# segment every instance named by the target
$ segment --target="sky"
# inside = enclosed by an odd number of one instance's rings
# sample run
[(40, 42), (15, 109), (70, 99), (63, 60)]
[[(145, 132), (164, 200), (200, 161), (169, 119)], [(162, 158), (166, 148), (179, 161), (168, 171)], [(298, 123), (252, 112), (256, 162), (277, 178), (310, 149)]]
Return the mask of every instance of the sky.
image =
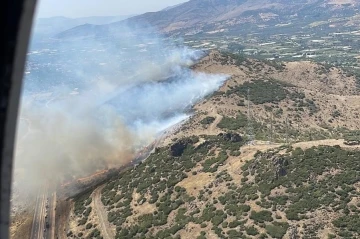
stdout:
[(186, 0), (60, 0), (38, 0), (37, 17), (40, 18), (47, 17), (62, 16), (74, 18), (82, 17), (95, 16), (115, 16), (139, 14), (154, 11), (158, 11), (163, 9), (169, 6), (171, 6), (188, 1)]

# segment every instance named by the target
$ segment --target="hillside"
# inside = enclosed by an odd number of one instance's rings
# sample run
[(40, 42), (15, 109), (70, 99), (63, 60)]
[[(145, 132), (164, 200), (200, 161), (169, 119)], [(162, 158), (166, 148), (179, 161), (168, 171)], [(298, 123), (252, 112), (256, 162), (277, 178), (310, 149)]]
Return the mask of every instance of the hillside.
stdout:
[(134, 15), (129, 16), (96, 16), (92, 17), (74, 18), (59, 17), (41, 18), (35, 19), (33, 30), (32, 29), (33, 38), (48, 37), (52, 37), (56, 34), (60, 32), (65, 31), (74, 27), (86, 24), (90, 24), (97, 25), (106, 24), (121, 21)]
[[(360, 208), (359, 165), (358, 114), (360, 97), (358, 93), (356, 77), (340, 69), (308, 62), (295, 62), (283, 63), (245, 58), (241, 55), (224, 54), (214, 51), (192, 68), (196, 71), (228, 74), (229, 79), (220, 90), (195, 106), (193, 117), (178, 130), (174, 132), (142, 163), (133, 168), (119, 174), (116, 178), (96, 189), (73, 199), (65, 238), (193, 238), (201, 239), (208, 238), (356, 238), (360, 237), (359, 212)], [(256, 141), (249, 145), (248, 138), (253, 132)], [(251, 112), (247, 112), (249, 103)]]
[(162, 11), (145, 13), (122, 21), (104, 25), (83, 25), (57, 34), (56, 38), (63, 39), (92, 38), (106, 40), (122, 39), (126, 34), (122, 34), (130, 29), (134, 32), (138, 32), (140, 37), (144, 35), (152, 36), (160, 33), (173, 39), (181, 38), (185, 44), (193, 48), (210, 49), (221, 49), (236, 53), (243, 51), (246, 55), (255, 56), (264, 59), (280, 59), (284, 61), (300, 61), (309, 60), (348, 68), (359, 71), (360, 67), (359, 58), (359, 28), (360, 16), (359, 12), (360, 2), (353, 0), (299, 0), (295, 1), (279, 0), (192, 0)]
[(151, 25), (159, 28), (166, 32), (170, 32), (184, 28), (201, 27), (207, 25), (207, 27), (212, 24), (222, 24), (230, 26), (235, 24), (240, 25), (245, 23), (268, 24), (278, 24), (285, 21), (296, 18), (299, 22), (313, 17), (318, 19), (327, 18), (332, 15), (347, 15), (354, 12), (360, 5), (355, 1), (310, 0), (287, 1), (285, 0), (224, 0), (192, 0), (164, 13), (159, 12), (153, 13), (148, 13), (129, 19), (129, 23), (136, 22), (145, 22)]
[(294, 30), (299, 29), (311, 23), (325, 21), (330, 26), (333, 21), (327, 22), (333, 18), (344, 21), (342, 25), (349, 23), (351, 17), (358, 14), (359, 6), (359, 2), (352, 0), (299, 0), (295, 1), (281, 0), (191, 0), (182, 4), (163, 11), (146, 13), (126, 20), (97, 27), (86, 25), (58, 34), (58, 38), (71, 38), (73, 35), (86, 37), (91, 36), (103, 37), (104, 32), (109, 35), (117, 34), (124, 25), (132, 27), (145, 26), (160, 30), (165, 33), (178, 34), (189, 34), (204, 33), (214, 31), (229, 32), (251, 32), (266, 28), (266, 29), (275, 28), (279, 25), (283, 24), (287, 25), (291, 24)]
[[(190, 136), (195, 128), (199, 129), (197, 134), (208, 133), (213, 129), (200, 121), (206, 117), (223, 118), (218, 126), (211, 134), (216, 134), (223, 130), (238, 130), (242, 133), (246, 133), (247, 122), (240, 124), (239, 120), (247, 117), (247, 89), (250, 88), (251, 114), (254, 119), (253, 125), (255, 132), (253, 132), (258, 138), (265, 141), (269, 140), (271, 121), (273, 126), (273, 140), (284, 142), (287, 127), (288, 136), (291, 141), (309, 141), (313, 139), (335, 138), (350, 130), (357, 129), (358, 123), (360, 98), (358, 94), (357, 78), (341, 69), (310, 62), (298, 62), (280, 63), (250, 59), (235, 55), (229, 55), (224, 57), (217, 53), (213, 52), (196, 66), (195, 70), (213, 73), (222, 73), (232, 76), (227, 82), (212, 98), (195, 106), (197, 113), (179, 134), (173, 137)], [(234, 121), (233, 117), (239, 119)]]

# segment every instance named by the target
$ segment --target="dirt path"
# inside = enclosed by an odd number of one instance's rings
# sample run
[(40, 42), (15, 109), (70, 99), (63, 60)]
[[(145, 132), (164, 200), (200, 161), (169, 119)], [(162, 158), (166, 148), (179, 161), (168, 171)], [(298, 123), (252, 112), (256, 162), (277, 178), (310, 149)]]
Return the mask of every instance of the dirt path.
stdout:
[(237, 156), (230, 156), (228, 159), (227, 163), (223, 166), (222, 165), (221, 170), (227, 170), (230, 175), (237, 181), (239, 181), (243, 178), (242, 173), (241, 167), (248, 161), (254, 158), (254, 156), (258, 150), (259, 151), (264, 152), (270, 149), (276, 148), (282, 145), (278, 144), (268, 144), (264, 142), (260, 141), (256, 141), (256, 145), (246, 145), (240, 148), (241, 155), (236, 157)]
[(102, 235), (104, 239), (111, 239), (115, 238), (115, 231), (110, 224), (107, 219), (107, 213), (101, 200), (101, 192), (105, 185), (104, 185), (100, 187), (99, 187), (95, 190), (93, 194), (94, 208), (94, 213), (98, 216), (100, 224), (101, 231), (101, 235)]
[[(255, 145), (243, 146), (241, 149), (241, 153), (240, 157), (229, 157), (228, 163), (221, 168), (226, 169), (232, 177), (237, 180), (241, 180), (242, 176), (238, 173), (241, 171), (241, 167), (246, 163), (244, 162), (251, 160), (254, 156), (257, 151), (265, 152), (267, 150), (280, 147), (283, 144), (269, 144), (263, 141), (255, 141)], [(359, 149), (360, 145), (351, 146), (345, 145), (343, 139), (327, 139), (325, 140), (309, 141), (296, 143), (291, 145), (294, 148), (300, 147), (304, 150), (309, 148), (323, 145), (330, 146), (334, 146), (338, 145), (343, 148), (350, 149)]]
[[(344, 144), (344, 139), (324, 139), (326, 140), (307, 141), (295, 143), (291, 144), (292, 147), (295, 148), (299, 147), (303, 149), (307, 149), (312, 147), (323, 146), (334, 146), (339, 145), (341, 148), (354, 149), (360, 148), (360, 145), (349, 146)], [(269, 145), (267, 142), (261, 141), (255, 141), (255, 145), (249, 146), (243, 146), (243, 148), (242, 153), (246, 153), (248, 151), (253, 152), (254, 150), (258, 150), (263, 151), (268, 149), (280, 147), (280, 146), (284, 144), (277, 144), (279, 143)]]
[[(267, 142), (259, 141), (255, 141), (255, 145), (246, 145), (241, 148), (241, 153), (240, 157), (230, 157), (227, 164), (223, 165), (220, 169), (227, 169), (230, 175), (237, 180), (241, 180), (242, 176), (240, 172), (241, 170), (241, 166), (247, 161), (252, 159), (257, 151), (263, 152), (275, 148), (279, 147), (283, 144), (268, 144)], [(106, 209), (102, 203), (101, 198), (101, 192), (105, 185), (97, 188), (92, 195), (94, 206), (93, 211), (98, 218), (99, 222), (99, 228), (104, 239), (111, 239), (115, 238), (116, 232), (115, 227), (110, 224), (107, 219), (107, 213)], [(360, 148), (360, 146), (348, 146), (344, 144), (344, 140), (330, 139), (322, 140), (301, 142), (292, 144), (293, 148), (299, 147), (303, 149), (310, 148), (314, 146), (326, 145), (333, 146), (338, 145), (344, 148)], [(216, 118), (208, 130), (211, 131), (215, 129), (217, 124), (222, 120), (222, 116), (216, 113)], [(197, 177), (204, 176), (203, 181), (212, 181), (208, 174), (201, 175), (201, 174)], [(199, 183), (203, 179), (198, 178), (196, 179)], [(191, 185), (191, 188), (194, 188), (194, 185)], [(186, 181), (183, 182), (186, 184)]]
[(303, 142), (296, 143), (292, 145), (294, 148), (299, 147), (303, 149), (305, 149), (322, 145), (333, 146), (339, 145), (340, 147), (345, 148), (359, 148), (360, 146), (360, 145), (349, 146), (344, 144), (344, 140), (342, 139), (326, 139), (324, 140), (311, 141)]
[(216, 131), (217, 127), (217, 126), (221, 121), (223, 118), (223, 116), (218, 114), (216, 114), (214, 122), (210, 125), (209, 130), (211, 132), (212, 132)]

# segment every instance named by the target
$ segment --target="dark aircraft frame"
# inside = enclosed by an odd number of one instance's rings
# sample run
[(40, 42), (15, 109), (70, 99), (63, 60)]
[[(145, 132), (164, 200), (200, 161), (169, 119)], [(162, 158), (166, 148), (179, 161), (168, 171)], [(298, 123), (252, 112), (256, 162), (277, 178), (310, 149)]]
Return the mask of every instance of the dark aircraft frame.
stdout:
[(36, 0), (5, 0), (1, 2), (0, 15), (0, 28), (2, 32), (0, 39), (0, 131), (0, 150), (1, 148), (0, 162), (0, 238), (3, 239), (9, 238), (10, 214), (10, 203), (11, 185), (13, 160), (15, 136), (20, 96), (27, 50), (36, 2)]

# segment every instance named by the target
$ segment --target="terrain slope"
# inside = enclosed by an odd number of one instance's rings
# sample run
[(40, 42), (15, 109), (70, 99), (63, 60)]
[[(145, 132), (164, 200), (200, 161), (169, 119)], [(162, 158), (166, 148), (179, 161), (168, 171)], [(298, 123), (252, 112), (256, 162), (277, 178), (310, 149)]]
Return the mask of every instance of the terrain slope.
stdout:
[(265, 29), (270, 28), (274, 31), (284, 31), (278, 26), (290, 24), (292, 28), (299, 29), (309, 24), (322, 22), (321, 27), (337, 24), (336, 29), (340, 29), (343, 26), (356, 26), (356, 17), (358, 16), (359, 2), (354, 0), (299, 0), (295, 1), (283, 0), (191, 0), (182, 4), (173, 7), (169, 9), (156, 12), (150, 12), (130, 18), (126, 20), (104, 25), (96, 25), (86, 24), (63, 32), (57, 35), (61, 38), (86, 37), (92, 36), (102, 37), (116, 33), (121, 31), (121, 26), (136, 27), (151, 27), (164, 33), (175, 34), (180, 33), (182, 34), (193, 35), (200, 32), (220, 32), (245, 31), (249, 33), (261, 26), (259, 33), (261, 34), (261, 29)]
[(241, 56), (213, 51), (193, 67), (194, 71), (228, 75), (229, 79), (218, 91), (193, 107), (193, 115), (182, 127), (166, 138), (144, 162), (122, 173), (96, 190), (73, 199), (73, 207), (67, 233), (67, 238), (108, 238), (114, 233), (116, 238), (290, 238), (360, 238), (359, 130), (358, 118), (360, 99), (356, 77), (340, 69), (308, 62), (295, 62), (283, 63), (245, 58)]

